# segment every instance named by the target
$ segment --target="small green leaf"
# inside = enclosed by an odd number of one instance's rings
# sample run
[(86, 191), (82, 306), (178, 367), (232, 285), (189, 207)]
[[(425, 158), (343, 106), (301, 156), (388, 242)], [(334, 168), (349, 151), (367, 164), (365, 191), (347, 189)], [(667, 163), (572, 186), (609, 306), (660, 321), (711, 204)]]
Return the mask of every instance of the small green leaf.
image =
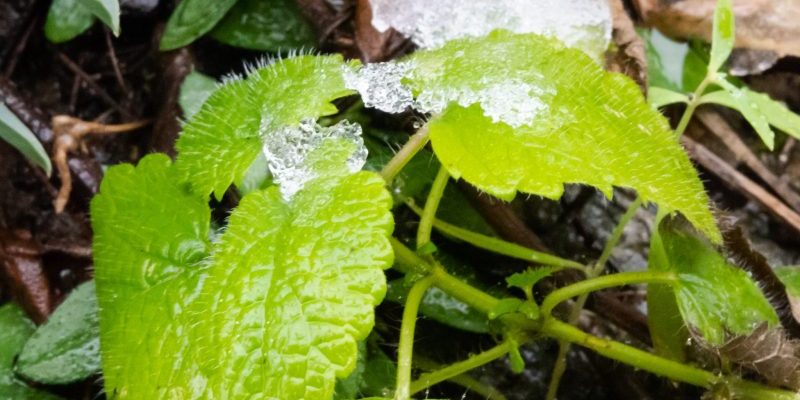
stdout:
[(687, 95), (667, 89), (653, 86), (648, 87), (648, 101), (654, 108), (660, 108), (670, 104), (679, 103), (688, 103), (689, 99)]
[(55, 311), (44, 325), (40, 326), (27, 342), (19, 356), (16, 368), (18, 373), (24, 377), (33, 381), (48, 384), (64, 384), (84, 379), (100, 371), (99, 331), (94, 281), (90, 281), (74, 289), (67, 298)]
[(170, 16), (159, 46), (162, 51), (171, 50), (188, 45), (198, 38), (212, 29), (235, 4), (238, 0), (182, 0)]
[(525, 272), (516, 273), (506, 278), (507, 287), (516, 287), (527, 291), (533, 286), (541, 280), (551, 275), (555, 272), (559, 270), (559, 268), (551, 267), (541, 267), (537, 268), (528, 268)]
[(786, 290), (789, 295), (800, 299), (800, 266), (783, 266), (781, 267), (777, 267), (773, 270), (777, 276), (785, 286)]
[(682, 90), (685, 92), (694, 92), (705, 78), (708, 68), (706, 54), (702, 53), (699, 47), (703, 45), (698, 41), (692, 43), (688, 50), (683, 63), (682, 86)]
[(3, 399), (26, 400), (49, 400), (57, 398), (48, 393), (28, 387), (25, 383), (14, 377), (13, 368), (14, 359), (35, 329), (33, 322), (29, 320), (18, 306), (10, 302), (0, 307), (0, 331), (2, 335), (0, 342), (0, 395)]
[[(688, 326), (695, 329), (712, 345), (723, 345), (729, 335), (747, 335), (758, 325), (765, 322), (772, 326), (778, 323), (777, 315), (755, 282), (751, 280), (746, 272), (730, 264), (707, 243), (688, 229), (679, 227), (674, 223), (662, 223), (659, 230), (668, 264), (664, 267), (678, 274), (678, 281), (673, 288), (681, 315)], [(650, 267), (659, 267), (656, 263)]]
[(190, 120), (201, 108), (210, 95), (217, 89), (218, 85), (216, 81), (212, 78), (196, 71), (192, 71), (184, 80), (180, 87), (178, 103), (183, 111), (183, 116), (184, 120)]
[(368, 353), (366, 359), (366, 364), (363, 376), (363, 381), (361, 387), (361, 394), (368, 396), (377, 396), (384, 395), (391, 392), (395, 385), (396, 373), (396, 366), (393, 360), (388, 357), (376, 344), (370, 342), (367, 347)]
[(712, 37), (712, 41), (708, 71), (715, 72), (719, 70), (728, 58), (733, 50), (735, 38), (735, 19), (732, 8), (731, 0), (717, 0), (716, 6), (714, 14)]
[(120, 13), (119, 0), (78, 0), (79, 4), (86, 10), (90, 11), (94, 15), (110, 28), (112, 32), (115, 36), (119, 36), (120, 32), (120, 21), (119, 23)]
[(68, 41), (81, 34), (91, 27), (94, 22), (95, 18), (93, 13), (82, 6), (82, 0), (54, 0), (49, 9), (44, 28), (45, 35), (47, 39), (54, 43), (60, 43)]
[(34, 135), (7, 107), (4, 103), (0, 103), (0, 137), (22, 153), (29, 161), (42, 168), (48, 176), (51, 174), (51, 163), (47, 154), (39, 141)]
[(520, 307), (523, 303), (521, 299), (513, 297), (505, 298), (499, 300), (494, 308), (488, 313), (488, 317), (490, 320), (494, 320), (504, 315), (517, 312)]
[(226, 44), (253, 50), (277, 52), (298, 48), (312, 49), (315, 45), (315, 37), (309, 25), (302, 16), (296, 3), (291, 0), (239, 0), (211, 33), (212, 37)]
[[(745, 89), (740, 89), (724, 79), (719, 79), (715, 82), (722, 87), (729, 95), (727, 100), (731, 106), (740, 112), (751, 125), (767, 147), (771, 150), (774, 148), (774, 133), (769, 126), (768, 120), (762, 112), (758, 104), (751, 97), (753, 96), (748, 96)], [(713, 102), (724, 101), (717, 92), (711, 92), (709, 97)], [(702, 101), (707, 102), (706, 95)]]
[[(477, 333), (485, 333), (489, 332), (488, 322), (486, 316), (463, 302), (453, 297), (435, 286), (427, 290), (420, 305), (420, 313), (432, 319), (454, 328)], [(403, 278), (389, 282), (386, 300), (400, 304), (404, 304), (409, 288)]]
[[(485, 38), (454, 40), (435, 50), (415, 53), (408, 61), (414, 66), (413, 75), (406, 79), (413, 92), (473, 93), (493, 99), (492, 109), (514, 110), (504, 98), (509, 81), (517, 87), (530, 87), (531, 107), (537, 110), (531, 122), (515, 127), (486, 114), (480, 102), (466, 106), (452, 102), (429, 122), (432, 147), (442, 163), (455, 178), (462, 178), (484, 191), (506, 200), (512, 199), (518, 191), (556, 199), (560, 197), (566, 183), (581, 183), (595, 186), (610, 197), (614, 186), (634, 188), (645, 201), (652, 201), (671, 211), (679, 211), (714, 241), (720, 241), (720, 234), (708, 207), (709, 201), (697, 174), (664, 118), (644, 101), (635, 83), (622, 75), (605, 72), (580, 50), (567, 48), (551, 39), (529, 34), (519, 35), (497, 30)], [(483, 78), (489, 74), (503, 78), (499, 81)]]
[(343, 64), (342, 57), (338, 56), (302, 56), (279, 60), (265, 67), (257, 69), (246, 78), (230, 81), (215, 91), (186, 125), (176, 145), (179, 152), (177, 166), (199, 194), (206, 195), (213, 192), (219, 200), (232, 182), (241, 183), (246, 172), (262, 150), (263, 137), (285, 127), (298, 125), (301, 120), (334, 114), (338, 111), (331, 101), (353, 92), (345, 88), (341, 72)]
[[(794, 137), (800, 138), (800, 116), (792, 112), (782, 103), (771, 99), (768, 95), (756, 92), (742, 86), (740, 90), (751, 104), (751, 108), (757, 108), (760, 113), (764, 116), (769, 124)], [(701, 103), (712, 103), (739, 110), (740, 106), (740, 102), (735, 99), (729, 91), (725, 90), (718, 90), (702, 96)]]

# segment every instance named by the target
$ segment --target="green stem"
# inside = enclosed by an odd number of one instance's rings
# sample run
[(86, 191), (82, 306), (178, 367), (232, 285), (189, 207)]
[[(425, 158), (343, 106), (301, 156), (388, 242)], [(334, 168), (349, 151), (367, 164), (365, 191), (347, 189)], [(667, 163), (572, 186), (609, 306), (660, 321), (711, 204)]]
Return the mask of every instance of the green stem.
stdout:
[[(499, 254), (533, 263), (560, 267), (577, 269), (585, 272), (584, 266), (577, 262), (534, 250), (517, 244), (481, 234), (465, 229), (461, 228), (438, 219), (433, 219), (433, 227), (444, 234), (463, 241), (483, 249)], [(421, 215), (424, 211), (412, 203), (410, 200), (405, 203), (416, 213)]]
[(418, 250), (424, 246), (430, 243), (430, 237), (436, 213), (450, 176), (448, 172), (444, 166), (440, 166), (439, 170), (433, 182), (426, 201), (424, 209), (422, 213), (417, 233), (417, 241), (416, 245)]
[(390, 183), (403, 168), (427, 143), (429, 139), (429, 133), (427, 125), (425, 125), (409, 138), (409, 139), (395, 155), (384, 167), (380, 173), (386, 182)]
[(701, 103), (701, 98), (708, 86), (715, 81), (717, 77), (716, 72), (712, 71), (709, 71), (692, 96), (692, 98), (688, 104), (681, 118), (675, 131), (675, 137), (680, 138), (685, 131), (692, 116), (695, 110)]
[[(479, 381), (466, 373), (447, 378), (446, 380), (461, 386), (479, 395), (488, 400), (506, 400), (506, 397), (494, 387)], [(418, 354), (414, 358), (414, 366), (427, 372), (432, 372), (446, 367)], [(411, 386), (412, 390), (416, 382), (412, 382)]]
[(596, 276), (604, 270), (605, 266), (611, 255), (613, 250), (619, 242), (627, 224), (632, 220), (638, 210), (642, 205), (644, 200), (638, 195), (622, 216), (613, 230), (611, 235), (605, 245), (603, 250), (592, 271), (594, 275), (590, 277)]
[(582, 294), (613, 287), (636, 283), (658, 283), (671, 284), (676, 282), (677, 278), (673, 272), (649, 271), (625, 272), (606, 275), (578, 282), (558, 289), (550, 293), (543, 301), (541, 307), (542, 314), (546, 316), (550, 316), (553, 309), (562, 302)]
[(437, 278), (435, 275), (429, 275), (417, 281), (409, 291), (403, 313), (399, 343), (398, 354), (395, 400), (406, 400), (410, 399), (410, 393), (409, 389), (411, 381), (411, 375), (413, 351), (414, 333), (419, 306), (425, 293), (435, 282)]
[(479, 367), (503, 356), (509, 352), (511, 344), (504, 342), (484, 352), (470, 357), (463, 361), (457, 362), (448, 366), (433, 372), (422, 374), (419, 379), (411, 383), (410, 391), (412, 395), (426, 388)]

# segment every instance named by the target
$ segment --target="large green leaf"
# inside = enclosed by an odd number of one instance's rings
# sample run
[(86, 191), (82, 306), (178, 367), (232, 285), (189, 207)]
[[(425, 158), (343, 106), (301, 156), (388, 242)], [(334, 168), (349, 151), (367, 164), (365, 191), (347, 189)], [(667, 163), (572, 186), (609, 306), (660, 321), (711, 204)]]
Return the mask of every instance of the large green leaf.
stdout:
[(330, 115), (338, 111), (331, 101), (353, 92), (345, 88), (341, 72), (343, 64), (341, 56), (300, 56), (277, 61), (267, 66), (254, 70), (247, 78), (230, 81), (212, 94), (185, 127), (177, 145), (180, 154), (177, 163), (179, 169), (184, 173), (198, 193), (205, 195), (212, 192), (220, 199), (232, 182), (241, 183), (248, 168), (262, 149), (263, 137), (284, 127), (297, 125), (304, 119)]
[(315, 37), (309, 25), (302, 16), (296, 3), (292, 0), (240, 0), (210, 34), (213, 38), (230, 45), (254, 50), (278, 52), (298, 48), (304, 48), (309, 49), (315, 47)]
[(63, 384), (81, 380), (100, 371), (99, 330), (94, 280), (77, 287), (25, 344), (17, 362), (16, 369), (19, 374), (33, 381), (49, 384)]
[(51, 162), (46, 152), (39, 141), (34, 135), (8, 108), (4, 103), (0, 103), (0, 138), (6, 141), (18, 150), (29, 160), (33, 163), (41, 167), (49, 176), (51, 172)]
[(14, 359), (35, 329), (33, 322), (29, 320), (18, 306), (11, 302), (0, 307), (0, 352), (0, 398), (19, 400), (46, 400), (55, 399), (55, 397), (45, 392), (30, 388), (14, 376), (13, 369)]
[(238, 0), (182, 0), (173, 12), (168, 21), (160, 43), (160, 50), (172, 50), (189, 44), (212, 29), (225, 15)]
[(679, 310), (687, 326), (697, 330), (711, 345), (722, 345), (730, 335), (747, 335), (758, 325), (765, 322), (774, 327), (778, 322), (777, 315), (755, 282), (751, 280), (746, 272), (732, 265), (709, 244), (688, 229), (675, 223), (662, 223), (658, 230), (662, 242), (666, 264), (651, 263), (651, 268), (664, 269), (678, 273), (678, 281), (673, 287)]
[(109, 27), (115, 36), (119, 36), (120, 32), (120, 11), (119, 0), (78, 0), (78, 2), (84, 9), (89, 11)]
[[(694, 168), (663, 117), (646, 103), (634, 82), (620, 74), (606, 73), (582, 52), (565, 47), (554, 40), (533, 35), (517, 35), (497, 30), (486, 38), (453, 41), (436, 50), (415, 53), (408, 62), (415, 66), (406, 81), (415, 94), (436, 100), (437, 96), (449, 99), (454, 92), (459, 105), (452, 100), (442, 113), (433, 117), (429, 124), (432, 146), (442, 163), (455, 178), (463, 178), (484, 191), (504, 199), (512, 199), (518, 191), (553, 198), (561, 197), (565, 183), (581, 183), (596, 186), (610, 197), (613, 186), (634, 188), (645, 201), (655, 202), (669, 211), (679, 211), (714, 241), (719, 241), (720, 235), (708, 207), (708, 198)], [(525, 92), (523, 97), (512, 94), (521, 87)], [(477, 98), (481, 101), (466, 105), (469, 98)]]
[(68, 41), (79, 35), (89, 29), (94, 22), (95, 18), (93, 13), (82, 6), (82, 0), (54, 0), (50, 6), (44, 28), (45, 35), (50, 42), (59, 43)]
[(187, 331), (191, 325), (186, 323), (185, 309), (199, 289), (201, 274), (200, 264), (209, 254), (209, 236), (210, 210), (204, 197), (194, 195), (180, 182), (178, 172), (166, 155), (157, 154), (144, 157), (137, 167), (126, 165), (114, 166), (107, 171), (98, 194), (91, 203), (92, 224), (94, 231), (94, 258), (100, 321), (101, 356), (106, 390), (110, 397), (125, 398), (189, 398), (190, 394), (172, 390), (175, 381), (198, 375), (192, 361)]
[(246, 397), (261, 396), (278, 399), (326, 399), (332, 396), (336, 378), (346, 378), (355, 367), (358, 341), (366, 337), (373, 325), (373, 309), (383, 298), (386, 288), (382, 270), (391, 266), (393, 255), (387, 238), (392, 233), (391, 198), (379, 176), (368, 171), (354, 174), (326, 176), (310, 181), (286, 203), (276, 186), (246, 195), (231, 217), (228, 228), (221, 238), (201, 294), (192, 308), (197, 314), (215, 316), (197, 321), (198, 349), (234, 349), (230, 351), (203, 352), (203, 365), (209, 397), (222, 399), (233, 392)]

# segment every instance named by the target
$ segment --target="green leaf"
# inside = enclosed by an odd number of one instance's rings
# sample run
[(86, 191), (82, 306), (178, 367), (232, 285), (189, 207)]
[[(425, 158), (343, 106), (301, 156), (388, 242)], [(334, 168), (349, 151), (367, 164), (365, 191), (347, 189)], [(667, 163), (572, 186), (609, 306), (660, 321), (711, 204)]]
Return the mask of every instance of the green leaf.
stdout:
[(654, 86), (650, 86), (648, 89), (648, 101), (654, 108), (660, 108), (670, 104), (679, 103), (688, 103), (689, 99), (687, 95), (667, 89)]
[[(724, 79), (719, 79), (714, 82), (721, 86), (729, 95), (728, 101), (730, 106), (739, 111), (751, 125), (767, 147), (771, 150), (774, 148), (774, 133), (769, 126), (769, 122), (761, 110), (758, 104), (747, 94), (745, 89), (740, 89)], [(720, 95), (712, 93), (709, 93), (711, 101), (720, 101)], [(703, 103), (709, 99), (703, 96)]]
[[(420, 313), (432, 319), (454, 328), (477, 333), (485, 333), (489, 332), (488, 322), (485, 314), (481, 313), (465, 303), (453, 297), (436, 287), (432, 287), (426, 291), (420, 306)], [(389, 283), (386, 299), (399, 304), (403, 304), (410, 288), (405, 283), (402, 277)]]
[(800, 298), (800, 266), (782, 266), (774, 269), (774, 271), (777, 276), (785, 286), (788, 294), (793, 297)]
[(171, 50), (188, 45), (198, 38), (212, 29), (225, 15), (233, 6), (237, 0), (182, 0), (173, 12), (168, 21), (159, 46), (162, 51)]
[(120, 32), (120, 21), (119, 23), (120, 13), (119, 0), (78, 0), (79, 4), (86, 10), (90, 11), (94, 15), (110, 28), (112, 32), (115, 36), (119, 36)]
[[(707, 243), (688, 229), (676, 226), (678, 223), (662, 223), (659, 230), (667, 262), (665, 268), (678, 274), (678, 281), (673, 287), (679, 310), (686, 324), (691, 328), (696, 329), (711, 345), (723, 345), (729, 335), (747, 335), (758, 325), (765, 322), (772, 326), (778, 323), (777, 315), (755, 282), (751, 280), (746, 272), (730, 264)], [(659, 264), (651, 264), (651, 268), (658, 268)]]
[[(782, 103), (771, 99), (768, 95), (756, 92), (744, 87), (739, 89), (750, 103), (751, 108), (757, 108), (760, 114), (764, 116), (769, 124), (794, 137), (800, 138), (800, 116), (792, 112)], [(739, 110), (739, 101), (735, 99), (729, 91), (724, 90), (720, 90), (703, 95), (701, 99), (701, 103), (712, 103)]]
[(338, 111), (331, 101), (353, 92), (345, 88), (341, 72), (343, 64), (341, 56), (301, 56), (280, 60), (254, 71), (246, 78), (229, 81), (210, 96), (200, 110), (186, 125), (176, 145), (179, 151), (177, 165), (198, 193), (206, 195), (212, 191), (219, 200), (230, 184), (241, 183), (247, 170), (262, 150), (262, 137), (285, 127), (298, 125), (301, 120), (334, 114)]
[[(391, 198), (379, 176), (369, 171), (354, 174), (327, 176), (310, 181), (286, 204), (276, 187), (246, 195), (230, 218), (230, 222), (218, 245), (201, 294), (191, 308), (197, 313), (216, 316), (198, 321), (195, 331), (199, 336), (196, 346), (201, 349), (221, 349), (216, 352), (203, 351), (202, 356), (207, 385), (206, 390), (210, 397), (221, 398), (235, 390), (245, 397), (256, 396), (285, 399), (311, 398), (324, 400), (333, 394), (335, 378), (346, 378), (355, 367), (357, 355), (356, 343), (366, 337), (373, 325), (373, 307), (382, 301), (386, 288), (382, 270), (392, 265), (393, 254), (388, 239), (392, 231)], [(189, 382), (173, 382), (187, 386)], [(238, 349), (234, 353), (223, 349)]]
[(488, 318), (492, 320), (496, 319), (504, 315), (517, 312), (522, 305), (523, 301), (515, 297), (510, 297), (508, 298), (504, 298), (499, 300), (496, 305), (488, 314)]
[(533, 286), (541, 280), (551, 275), (555, 272), (559, 270), (559, 268), (549, 267), (541, 267), (537, 268), (528, 268), (525, 272), (516, 273), (506, 278), (507, 287), (515, 287), (527, 291)]
[(338, 380), (336, 383), (333, 399), (336, 400), (347, 400), (356, 399), (360, 392), (360, 389), (364, 379), (363, 375), (366, 367), (367, 347), (365, 341), (358, 342), (358, 356), (355, 369), (346, 378)]
[(375, 343), (370, 342), (367, 347), (368, 353), (366, 357), (366, 361), (361, 388), (361, 394), (368, 396), (378, 396), (385, 395), (392, 392), (395, 384), (396, 374), (396, 366), (393, 360), (388, 357)]
[(728, 58), (733, 50), (735, 37), (735, 19), (732, 8), (731, 0), (717, 0), (716, 6), (714, 14), (712, 37), (712, 45), (708, 67), (708, 71), (714, 72), (718, 71)]
[[(192, 397), (187, 393), (168, 390), (174, 379), (186, 378), (185, 384), (198, 373), (191, 361), (190, 344), (186, 331), (191, 324), (187, 323), (186, 308), (200, 288), (202, 274), (201, 263), (209, 256), (210, 212), (206, 199), (191, 193), (180, 181), (178, 172), (166, 155), (157, 154), (144, 157), (137, 167), (125, 164), (109, 168), (102, 182), (99, 194), (91, 202), (92, 226), (95, 234), (93, 247), (100, 322), (101, 357), (106, 392), (122, 398), (164, 398), (169, 393), (180, 398)], [(176, 364), (176, 359), (186, 359)]]
[(190, 120), (201, 108), (210, 95), (217, 89), (218, 85), (216, 81), (212, 78), (196, 71), (192, 71), (184, 80), (180, 87), (178, 103), (183, 111), (183, 119)]
[(13, 368), (14, 359), (35, 329), (33, 322), (29, 320), (18, 306), (11, 302), (0, 307), (0, 332), (2, 332), (2, 340), (0, 340), (0, 396), (5, 399), (24, 400), (48, 400), (57, 398), (48, 393), (28, 387), (25, 383), (14, 377)]
[(526, 84), (537, 97), (531, 101), (539, 110), (531, 122), (515, 128), (506, 123), (493, 121), (477, 103), (467, 106), (451, 103), (428, 123), (434, 151), (453, 177), (464, 179), (482, 190), (506, 200), (512, 199), (517, 191), (557, 199), (563, 192), (565, 183), (582, 183), (597, 187), (610, 198), (613, 186), (634, 188), (645, 201), (652, 201), (671, 211), (679, 211), (714, 241), (720, 241), (720, 235), (708, 207), (709, 200), (689, 159), (675, 139), (666, 120), (644, 101), (635, 83), (620, 74), (606, 73), (587, 56), (578, 50), (566, 48), (552, 39), (531, 35), (518, 35), (496, 30), (486, 38), (455, 40), (436, 50), (415, 53), (409, 61), (415, 65), (413, 76), (407, 79), (414, 93), (432, 89), (442, 93), (482, 91), (501, 98), (492, 107), (513, 110), (503, 95), (485, 76), (490, 73), (516, 85)]
[(24, 377), (33, 381), (48, 384), (64, 384), (84, 379), (100, 371), (99, 330), (94, 281), (89, 281), (74, 289), (67, 298), (55, 311), (44, 325), (40, 326), (27, 342), (19, 356), (16, 368), (17, 372)]
[[(647, 62), (648, 84), (649, 88), (656, 87), (662, 87), (673, 91), (680, 92), (681, 88), (680, 84), (683, 72), (683, 64), (688, 51), (687, 44), (673, 41), (654, 29), (637, 29), (640, 35), (644, 39)], [(705, 64), (703, 70), (705, 73)]]
[(694, 92), (705, 78), (708, 68), (706, 54), (701, 54), (701, 50), (700, 48), (703, 44), (699, 42), (693, 42), (688, 51), (683, 62), (682, 89), (685, 92)]
[(253, 50), (277, 52), (297, 48), (314, 49), (316, 39), (309, 25), (302, 16), (296, 3), (291, 0), (239, 0), (211, 33), (212, 37), (226, 44)]
[(7, 107), (4, 103), (0, 103), (0, 137), (22, 153), (29, 161), (42, 168), (48, 176), (51, 174), (51, 163), (47, 154), (39, 141), (34, 135)]
[(91, 27), (94, 22), (94, 14), (90, 11), (82, 6), (82, 0), (54, 0), (50, 6), (44, 28), (45, 35), (47, 39), (54, 43), (60, 43), (68, 41), (81, 34)]

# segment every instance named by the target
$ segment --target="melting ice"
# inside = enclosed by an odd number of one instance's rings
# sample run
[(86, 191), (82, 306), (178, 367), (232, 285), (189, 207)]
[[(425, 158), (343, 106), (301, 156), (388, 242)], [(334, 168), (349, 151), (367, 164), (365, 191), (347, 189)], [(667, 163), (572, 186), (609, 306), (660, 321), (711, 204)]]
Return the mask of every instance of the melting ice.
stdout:
[(342, 121), (330, 127), (325, 127), (318, 124), (312, 119), (305, 119), (297, 126), (283, 128), (278, 131), (267, 134), (264, 140), (263, 151), (268, 161), (269, 169), (273, 176), (274, 181), (278, 184), (282, 195), (286, 200), (290, 200), (293, 195), (302, 188), (306, 182), (318, 176), (307, 160), (310, 153), (322, 146), (325, 141), (335, 139), (341, 139), (355, 144), (355, 149), (348, 159), (346, 167), (351, 172), (357, 172), (363, 167), (367, 157), (367, 151), (361, 136), (362, 131), (359, 124)]
[(604, 52), (608, 45), (611, 35), (611, 17), (607, 0), (450, 0), (371, 0), (374, 27), (381, 31), (393, 28), (408, 37), (421, 48), (436, 48), (450, 40), (465, 37), (485, 36), (493, 30), (501, 28), (518, 33), (533, 33), (555, 36), (569, 46), (578, 48), (595, 58)]

